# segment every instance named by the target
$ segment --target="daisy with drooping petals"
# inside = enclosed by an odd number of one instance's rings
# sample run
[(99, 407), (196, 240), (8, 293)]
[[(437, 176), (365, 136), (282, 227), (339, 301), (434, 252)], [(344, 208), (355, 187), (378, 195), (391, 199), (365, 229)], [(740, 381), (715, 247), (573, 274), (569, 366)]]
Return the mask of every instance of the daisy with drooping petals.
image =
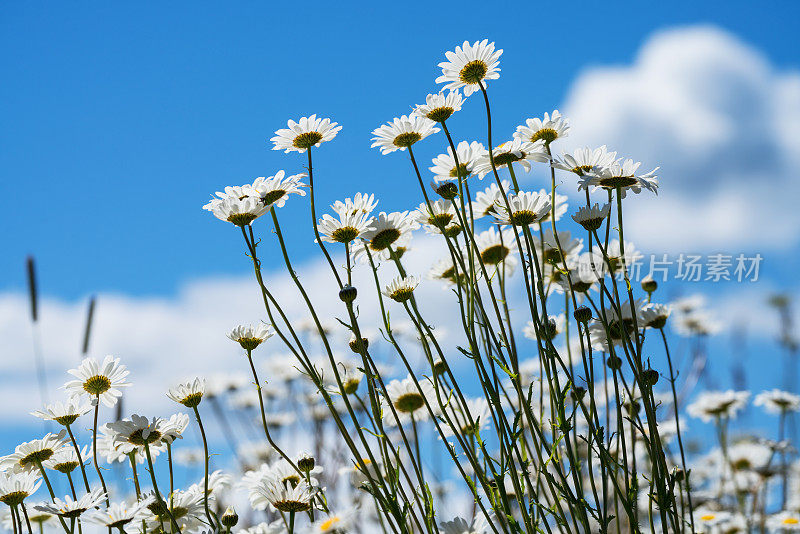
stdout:
[(626, 191), (630, 190), (637, 194), (644, 188), (656, 194), (658, 189), (657, 167), (648, 173), (637, 175), (637, 171), (641, 164), (630, 159), (625, 159), (622, 163), (616, 162), (610, 166), (601, 168), (594, 173), (584, 174), (579, 181), (579, 189), (585, 189), (589, 187), (613, 190), (619, 189), (623, 199)]
[(338, 218), (334, 217), (329, 214), (324, 214), (318, 223), (317, 227), (323, 241), (335, 243), (349, 243), (361, 236), (364, 232), (368, 231), (373, 218), (363, 213), (354, 212), (350, 213), (339, 213)]
[[(548, 162), (549, 158), (544, 149), (544, 145), (542, 141), (531, 143), (515, 138), (513, 140), (504, 143), (494, 148), (492, 152), (494, 165), (496, 169), (518, 163), (527, 172), (532, 169), (531, 161), (544, 162)], [(492, 161), (487, 150), (476, 162), (474, 166), (474, 172), (479, 178), (483, 178), (487, 174), (492, 171)]]
[(446, 83), (444, 89), (454, 90), (463, 87), (464, 95), (468, 96), (480, 88), (477, 86), (485, 80), (499, 79), (499, 57), (504, 53), (502, 49), (495, 50), (495, 42), (489, 43), (488, 38), (482, 41), (477, 41), (471, 45), (467, 40), (453, 51), (447, 51), (445, 54), (448, 61), (439, 64), (442, 70), (442, 75), (436, 78), (435, 83)]
[(397, 150), (405, 150), (417, 142), (430, 135), (438, 132), (439, 128), (435, 127), (435, 122), (427, 118), (412, 114), (411, 116), (404, 115), (399, 118), (396, 118), (374, 130), (373, 135), (371, 148), (378, 147), (383, 155), (388, 154)]
[(42, 480), (38, 472), (28, 471), (17, 472), (11, 471), (6, 472), (0, 472), (0, 502), (12, 507), (20, 505), (26, 498), (35, 493), (41, 484)]
[[(496, 183), (491, 183), (491, 185), (483, 191), (477, 192), (475, 199), (472, 203), (472, 211), (475, 219), (481, 218), (488, 215), (492, 215), (495, 211), (495, 204), (499, 201), (504, 202), (503, 194)], [(502, 179), (501, 183), (503, 190), (507, 195), (511, 187), (510, 181)]]
[(417, 222), (424, 226), (427, 233), (439, 234), (446, 232), (448, 227), (453, 221), (456, 216), (456, 209), (451, 201), (437, 200), (429, 204), (422, 203), (414, 213), (417, 219)]
[(746, 404), (750, 396), (749, 391), (740, 391), (728, 390), (726, 391), (707, 391), (700, 393), (694, 402), (687, 406), (687, 413), (691, 416), (700, 419), (705, 422), (710, 422), (714, 419), (720, 417), (734, 417)]
[(63, 426), (68, 426), (72, 424), (81, 416), (91, 411), (91, 406), (81, 403), (80, 400), (72, 398), (65, 403), (57, 402), (46, 406), (43, 411), (37, 410), (30, 414), (42, 419), (54, 421)]
[[(461, 141), (456, 148), (456, 153), (454, 158), (452, 148), (448, 146), (446, 154), (441, 154), (432, 160), (433, 166), (428, 169), (435, 175), (434, 179), (437, 183), (459, 178), (466, 178), (473, 172), (476, 162), (484, 155), (489, 154), (482, 144), (476, 141), (469, 143), (466, 141)], [(456, 156), (458, 160), (458, 169), (456, 166)]]
[(334, 211), (341, 216), (358, 215), (368, 215), (374, 210), (378, 203), (373, 194), (359, 193), (355, 194), (352, 198), (347, 198), (343, 201), (336, 201), (330, 206)]
[(189, 415), (182, 413), (174, 414), (168, 419), (160, 421), (159, 430), (161, 433), (161, 441), (168, 444), (172, 444), (177, 439), (182, 439), (183, 433), (189, 425)]
[(499, 231), (494, 228), (490, 228), (480, 233), (475, 236), (475, 240), (481, 262), (487, 265), (497, 265), (511, 258), (512, 248), (516, 243), (513, 230), (507, 229)]
[(79, 457), (74, 448), (65, 446), (53, 454), (50, 459), (46, 461), (44, 465), (48, 468), (64, 473), (70, 473), (92, 457), (92, 452), (88, 446), (84, 446)]
[(99, 505), (105, 500), (105, 493), (101, 488), (97, 488), (77, 499), (73, 499), (70, 495), (65, 496), (63, 500), (59, 498), (54, 498), (52, 503), (46, 503), (40, 504), (35, 507), (37, 510), (71, 519), (79, 517), (86, 511)]
[(253, 197), (259, 199), (265, 210), (274, 206), (279, 208), (284, 206), (289, 194), (296, 194), (301, 196), (305, 196), (305, 192), (302, 188), (307, 186), (300, 181), (307, 175), (303, 173), (287, 176), (283, 170), (279, 170), (274, 176), (264, 177), (259, 177), (250, 185), (248, 190)]
[[(411, 375), (401, 380), (393, 380), (386, 385), (386, 393), (401, 422), (405, 422), (412, 417), (418, 421), (427, 417), (428, 413), (424, 408), (426, 399), (435, 399), (434, 387), (428, 379), (418, 380), (419, 388)], [(395, 418), (390, 408), (386, 406), (383, 410), (385, 420), (390, 424), (396, 424)]]
[(414, 291), (420, 282), (419, 278), (415, 276), (402, 277), (398, 276), (389, 283), (382, 292), (386, 296), (400, 303), (404, 302), (410, 299)]
[(616, 161), (616, 152), (608, 152), (606, 145), (602, 146), (593, 150), (589, 147), (585, 147), (574, 150), (572, 154), (565, 153), (560, 157), (555, 158), (553, 162), (553, 166), (560, 169), (571, 172), (580, 177), (586, 174), (599, 174), (605, 169), (613, 165)]
[(280, 129), (275, 132), (275, 136), (270, 140), (274, 145), (273, 150), (283, 150), (287, 153), (294, 151), (302, 153), (312, 147), (318, 147), (324, 142), (332, 140), (341, 129), (337, 122), (331, 122), (330, 118), (320, 119), (315, 114), (308, 117), (301, 117), (298, 122), (288, 120), (288, 129)]
[(459, 91), (450, 91), (446, 96), (443, 92), (427, 95), (425, 104), (417, 105), (411, 114), (426, 118), (435, 122), (443, 122), (452, 116), (453, 113), (460, 110), (463, 102), (463, 98)]
[(642, 307), (641, 312), (642, 325), (645, 327), (660, 329), (664, 327), (671, 312), (670, 306), (657, 303), (648, 303)]
[(254, 488), (255, 493), (259, 494), (270, 503), (273, 507), (281, 512), (304, 512), (310, 510), (312, 506), (312, 502), (317, 492), (317, 490), (309, 485), (305, 480), (300, 480), (297, 484), (283, 483), (276, 479), (267, 477)]
[(134, 414), (128, 419), (112, 422), (107, 424), (109, 430), (113, 433), (115, 446), (119, 449), (128, 453), (138, 449), (144, 451), (145, 446), (149, 447), (152, 446), (156, 447), (161, 444), (163, 419), (153, 417), (152, 421), (146, 417)]
[(239, 325), (233, 328), (227, 335), (228, 338), (240, 344), (243, 349), (251, 351), (258, 347), (259, 345), (274, 335), (271, 325), (262, 322), (254, 326), (252, 325)]
[(205, 380), (200, 378), (196, 378), (192, 381), (180, 384), (170, 389), (167, 393), (167, 397), (176, 402), (190, 408), (196, 407), (200, 403), (205, 392)]
[(249, 225), (256, 219), (265, 213), (269, 209), (259, 199), (251, 196), (237, 197), (232, 196), (222, 199), (213, 199), (202, 208), (210, 212), (220, 220), (229, 222), (237, 226), (243, 227)]
[(559, 110), (554, 110), (552, 116), (545, 112), (543, 119), (535, 118), (527, 119), (526, 124), (517, 127), (514, 137), (527, 142), (534, 143), (540, 140), (547, 146), (557, 139), (566, 137), (570, 128), (568, 120), (560, 114)]
[(754, 401), (754, 405), (761, 406), (769, 413), (778, 414), (800, 411), (800, 396), (789, 392), (776, 389), (772, 389), (761, 393), (757, 395)]
[(549, 195), (540, 193), (530, 192), (522, 192), (515, 194), (507, 195), (508, 204), (508, 208), (504, 199), (497, 201), (495, 205), (493, 217), (497, 223), (505, 225), (511, 225), (523, 227), (532, 225), (540, 222), (551, 212), (551, 201)]
[(125, 366), (120, 363), (120, 359), (108, 354), (100, 364), (93, 358), (85, 358), (77, 369), (71, 369), (67, 372), (77, 379), (69, 381), (64, 386), (73, 398), (86, 394), (90, 395), (93, 406), (97, 404), (98, 400), (108, 407), (113, 407), (122, 393), (118, 388), (130, 386), (125, 380), (129, 373)]
[(573, 220), (589, 231), (597, 230), (608, 217), (611, 210), (611, 205), (607, 203), (600, 207), (597, 203), (593, 206), (581, 206), (578, 210), (572, 217)]
[(390, 259), (389, 248), (394, 248), (396, 253), (399, 244), (404, 237), (410, 238), (411, 232), (419, 228), (419, 224), (415, 219), (414, 212), (403, 211), (390, 213), (382, 212), (371, 222), (371, 228), (362, 234), (362, 238), (365, 242), (364, 246), (356, 248), (355, 256), (362, 257), (364, 261), (369, 261), (363, 247), (368, 247), (371, 254), (376, 255), (381, 259)]
[(172, 524), (173, 517), (181, 532), (194, 531), (205, 525), (203, 521), (204, 515), (203, 495), (195, 491), (188, 491), (176, 490), (170, 494), (171, 513), (158, 499), (153, 499), (147, 507), (150, 512), (147, 516), (147, 530), (152, 532), (159, 531), (163, 528), (169, 534), (177, 534)]
[(147, 514), (146, 509), (154, 500), (153, 495), (146, 498), (132, 503), (122, 502), (113, 502), (108, 508), (95, 510), (86, 515), (86, 519), (90, 522), (104, 527), (126, 531), (126, 526), (135, 521), (143, 519)]

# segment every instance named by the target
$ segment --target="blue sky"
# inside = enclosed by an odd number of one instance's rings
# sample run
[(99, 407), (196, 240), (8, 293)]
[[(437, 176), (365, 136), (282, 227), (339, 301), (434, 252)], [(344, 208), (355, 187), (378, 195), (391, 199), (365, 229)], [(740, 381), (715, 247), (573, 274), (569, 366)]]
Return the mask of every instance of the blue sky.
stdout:
[[(506, 50), (501, 68), (514, 78), (494, 88), (498, 128), (511, 129), (523, 117), (561, 106), (571, 82), (589, 65), (629, 63), (644, 40), (655, 30), (688, 23), (714, 23), (764, 52), (778, 68), (797, 68), (795, 25), (800, 9), (788, 1), (756, 9), (748, 2), (593, 3), (497, 4), (485, 17), (480, 4), (373, 3), (348, 9), (332, 3), (173, 3), (119, 3), (66, 5), (20, 3), (5, 6), (1, 24), (2, 63), (0, 165), (9, 196), (0, 218), (10, 237), (0, 267), (0, 290), (24, 288), (23, 258), (35, 253), (45, 293), (73, 299), (99, 290), (141, 295), (173, 294), (186, 278), (245, 272), (232, 232), (198, 209), (213, 190), (282, 169), (298, 172), (302, 159), (270, 151), (266, 141), (288, 119), (313, 112), (333, 117), (345, 126), (334, 148), (318, 155), (320, 198), (329, 199), (363, 188), (366, 181), (382, 197), (391, 190), (393, 210), (417, 201), (416, 190), (396, 187), (409, 184), (404, 158), (386, 159), (368, 148), (370, 130), (403, 111), (435, 89), (436, 64), (446, 51), (465, 39), (491, 38)], [(10, 193), (18, 186), (35, 188), (34, 197)], [(297, 254), (308, 252), (310, 242), (305, 238)], [(306, 222), (296, 211), (291, 222)]]
[[(718, 284), (670, 285), (665, 294), (672, 296), (701, 290), (714, 296), (717, 308), (750, 313), (744, 328), (753, 335), (747, 361), (764, 361), (751, 375), (758, 388), (778, 386), (772, 371), (780, 361), (773, 336), (775, 315), (762, 307), (766, 296), (777, 287), (797, 295), (799, 214), (788, 207), (800, 194), (797, 170), (800, 108), (796, 27), (800, 3), (703, 2), (536, 3), (492, 4), (371, 3), (358, 8), (325, 3), (193, 3), (18, 4), (5, 6), (0, 24), (3, 82), (0, 86), (0, 167), (7, 197), (0, 218), (7, 235), (0, 271), (0, 332), (22, 358), (0, 365), (0, 403), (16, 402), (22, 414), (39, 406), (29, 394), (23, 407), (15, 393), (33, 385), (29, 356), (31, 343), (24, 310), (25, 256), (36, 255), (41, 289), (47, 300), (44, 348), (54, 367), (52, 385), (63, 380), (62, 368), (76, 363), (85, 296), (100, 292), (95, 350), (123, 355), (141, 385), (156, 374), (181, 379), (185, 365), (165, 357), (153, 371), (155, 356), (189, 353), (210, 367), (226, 365), (221, 351), (235, 354), (221, 333), (234, 322), (258, 320), (261, 312), (256, 298), (240, 303), (238, 295), (252, 295), (249, 266), (236, 231), (200, 209), (213, 191), (285, 169), (288, 173), (302, 172), (303, 157), (270, 150), (268, 139), (291, 118), (317, 113), (344, 125), (336, 140), (314, 154), (319, 207), (359, 191), (375, 192), (385, 211), (409, 209), (419, 204), (419, 194), (405, 155), (382, 156), (369, 146), (370, 131), (438, 89), (434, 81), (445, 52), (464, 41), (488, 38), (504, 49), (501, 78), (490, 86), (497, 136), (506, 137), (525, 119), (559, 107), (573, 117), (574, 141), (609, 146), (643, 161), (647, 168), (662, 165), (660, 197), (637, 198), (631, 224), (642, 223), (667, 252), (761, 252), (765, 257), (759, 285)], [(305, 202), (280, 212), (296, 258), (310, 259), (314, 253)], [(457, 138), (484, 140), (482, 104), (473, 97), (450, 125)], [(727, 332), (712, 344), (713, 369), (727, 369), (732, 337)], [(440, 139), (419, 144), (418, 156), (423, 169), (444, 146)], [(139, 407), (162, 393), (140, 388)], [(544, 187), (535, 172), (523, 185)], [(650, 253), (662, 250), (651, 239), (641, 247)], [(632, 88), (632, 96), (620, 97), (620, 89)], [(700, 136), (693, 146), (680, 140)], [(267, 269), (280, 267), (267, 256)], [(26, 426), (16, 419), (5, 428)]]

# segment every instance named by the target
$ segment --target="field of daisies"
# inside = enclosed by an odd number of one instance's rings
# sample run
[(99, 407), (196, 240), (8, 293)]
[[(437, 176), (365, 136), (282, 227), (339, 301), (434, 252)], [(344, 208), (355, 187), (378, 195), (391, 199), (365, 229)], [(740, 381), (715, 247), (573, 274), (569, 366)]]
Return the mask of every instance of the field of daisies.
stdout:
[[(776, 389), (762, 392), (702, 390), (706, 342), (719, 328), (699, 296), (665, 303), (657, 280), (632, 277), (631, 266), (643, 255), (625, 237), (625, 207), (659, 191), (657, 169), (644, 172), (638, 162), (604, 146), (560, 152), (560, 140), (581, 127), (556, 111), (521, 120), (514, 133), (492, 129), (492, 84), (500, 84), (501, 50), (486, 40), (456, 46), (440, 64), (439, 89), (413, 110), (374, 129), (372, 146), (386, 156), (408, 158), (407, 180), (397, 186), (418, 190), (419, 204), (397, 212), (379, 211), (379, 200), (367, 190), (324, 204), (315, 197), (315, 184), (327, 177), (315, 172), (312, 156), (319, 150), (335, 152), (340, 123), (313, 115), (291, 121), (270, 140), (274, 149), (286, 151), (286, 168), (247, 184), (224, 186), (203, 208), (227, 226), (252, 270), (252, 290), (263, 302), (263, 315), (226, 333), (240, 358), (230, 360), (231, 376), (198, 376), (163, 392), (174, 404), (174, 414), (120, 414), (120, 398), (137, 383), (121, 357), (90, 357), (64, 374), (65, 386), (49, 393), (63, 398), (33, 413), (49, 430), (0, 457), (0, 497), (3, 528), (15, 534), (52, 532), (293, 534), (300, 533), (732, 533), (800, 531), (800, 467), (791, 438), (800, 396)], [(284, 210), (303, 211), (328, 272), (327, 295), (304, 285), (280, 222)], [(284, 264), (294, 297), (308, 312), (302, 322), (289, 316), (261, 262)], [(774, 430), (766, 436), (731, 431), (731, 424), (752, 403)], [(474, 99), (470, 120), (485, 133), (479, 140), (463, 139), (448, 120)], [(414, 272), (412, 235), (436, 243), (428, 272)], [(453, 303), (432, 314), (417, 291), (420, 284), (438, 284)], [(549, 178), (532, 189), (520, 188), (521, 177), (536, 167)], [(418, 142), (441, 147), (430, 165), (414, 157)], [(221, 436), (222, 450), (210, 448), (210, 434)], [(197, 449), (182, 445), (188, 434), (204, 447)], [(695, 447), (694, 431), (708, 438)], [(445, 343), (441, 324), (452, 325)]]

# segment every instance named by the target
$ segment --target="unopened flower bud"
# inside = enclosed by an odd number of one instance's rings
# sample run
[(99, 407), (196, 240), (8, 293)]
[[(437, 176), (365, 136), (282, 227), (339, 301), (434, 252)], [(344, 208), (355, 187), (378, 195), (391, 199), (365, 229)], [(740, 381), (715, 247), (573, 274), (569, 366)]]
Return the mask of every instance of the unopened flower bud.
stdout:
[(369, 346), (369, 342), (367, 338), (357, 338), (354, 334), (349, 341), (349, 346), (354, 353), (358, 354), (362, 354), (366, 352)]
[(592, 313), (591, 309), (586, 306), (580, 306), (574, 310), (574, 318), (580, 323), (587, 323), (592, 317)]
[(220, 518), (222, 524), (227, 527), (234, 527), (238, 523), (239, 517), (235, 510), (232, 506), (228, 506), (227, 508)]
[(297, 467), (302, 471), (307, 473), (314, 469), (315, 465), (315, 458), (310, 455), (304, 455), (298, 459), (297, 463)]
[(659, 375), (658, 371), (651, 369), (644, 370), (642, 375), (643, 381), (646, 385), (651, 386), (655, 385), (658, 381)]
[(346, 303), (350, 303), (354, 301), (357, 295), (357, 291), (356, 288), (350, 285), (345, 285), (339, 292), (339, 296), (340, 300)]
[(649, 294), (655, 292), (658, 286), (657, 282), (651, 277), (649, 275), (642, 280), (641, 285), (642, 289)]
[(456, 183), (451, 181), (449, 181), (439, 184), (432, 184), (437, 194), (446, 200), (451, 200), (455, 198), (458, 193), (458, 189)]
[(607, 360), (607, 365), (610, 369), (614, 370), (618, 370), (620, 369), (622, 365), (622, 359), (616, 356), (609, 356)]

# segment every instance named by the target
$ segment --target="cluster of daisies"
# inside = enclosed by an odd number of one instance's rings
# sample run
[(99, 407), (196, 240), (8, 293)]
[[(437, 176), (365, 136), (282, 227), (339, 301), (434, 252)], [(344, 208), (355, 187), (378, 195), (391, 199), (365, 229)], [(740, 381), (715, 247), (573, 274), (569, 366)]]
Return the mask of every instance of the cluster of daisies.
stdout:
[[(501, 50), (487, 40), (464, 44), (447, 53), (435, 82), (444, 86), (408, 113), (374, 129), (371, 145), (383, 154), (406, 153), (411, 163), (409, 184), (419, 188), (423, 201), (402, 211), (379, 211), (376, 195), (363, 192), (332, 202), (329, 213), (316, 214), (312, 153), (338, 136), (340, 124), (314, 115), (291, 121), (271, 139), (273, 150), (306, 154), (304, 173), (282, 171), (216, 192), (204, 208), (242, 233), (269, 322), (237, 326), (227, 335), (244, 353), (243, 372), (191, 379), (166, 394), (184, 410), (167, 418), (131, 417), (98, 425), (99, 408), (116, 406), (128, 374), (117, 359), (85, 360), (66, 385), (70, 400), (34, 414), (63, 427), (63, 431), (22, 445), (0, 461), (0, 501), (9, 505), (7, 522), (16, 533), (44, 523), (72, 534), (89, 521), (125, 532), (383, 532), (466, 534), (518, 532), (735, 532), (800, 530), (800, 468), (786, 439), (787, 422), (800, 407), (800, 397), (780, 390), (761, 393), (754, 402), (779, 418), (777, 439), (732, 439), (729, 424), (748, 404), (746, 392), (704, 392), (683, 412), (683, 400), (701, 380), (707, 363), (704, 342), (721, 328), (700, 298), (684, 298), (668, 304), (654, 301), (659, 284), (650, 277), (633, 287), (628, 271), (643, 255), (623, 234), (623, 202), (632, 194), (658, 191), (657, 169), (643, 172), (641, 163), (602, 146), (555, 152), (572, 127), (558, 110), (525, 120), (499, 144), (494, 145), (488, 83), (499, 79)], [(279, 222), (279, 210), (309, 192), (314, 239), (331, 268), (330, 295), (308, 290), (294, 271)], [(257, 220), (266, 214), (271, 217), (279, 251), (309, 317), (288, 317), (261, 267)], [(472, 98), (486, 111), (486, 141), (453, 139), (450, 121)], [(715, 425), (719, 446), (709, 455), (695, 454), (685, 443), (685, 415)], [(452, 317), (426, 317), (420, 289), (424, 279), (442, 284), (453, 296)], [(234, 467), (225, 473), (209, 449), (204, 419), (212, 419)], [(438, 134), (445, 150), (431, 159), (427, 180), (417, 160), (418, 143)], [(172, 461), (202, 469), (204, 476), (186, 489), (175, 489)], [(442, 253), (420, 272), (412, 245), (422, 235)], [(691, 340), (688, 357), (671, 358), (667, 330)], [(173, 449), (194, 418), (202, 447)], [(77, 420), (93, 412), (89, 445), (79, 446)], [(121, 489), (110, 483), (106, 463), (126, 470), (128, 483)], [(544, 172), (543, 187), (521, 189), (522, 173)], [(340, 307), (334, 317), (322, 316), (314, 302), (327, 298)], [(55, 479), (67, 480), (69, 495), (56, 495)], [(578, 194), (582, 204), (571, 210), (565, 192)], [(50, 498), (31, 502), (44, 483)], [(271, 346), (283, 345), (285, 352), (259, 348), (272, 338)], [(445, 343), (448, 328), (456, 329), (455, 343)], [(453, 517), (459, 499), (471, 504)]]

